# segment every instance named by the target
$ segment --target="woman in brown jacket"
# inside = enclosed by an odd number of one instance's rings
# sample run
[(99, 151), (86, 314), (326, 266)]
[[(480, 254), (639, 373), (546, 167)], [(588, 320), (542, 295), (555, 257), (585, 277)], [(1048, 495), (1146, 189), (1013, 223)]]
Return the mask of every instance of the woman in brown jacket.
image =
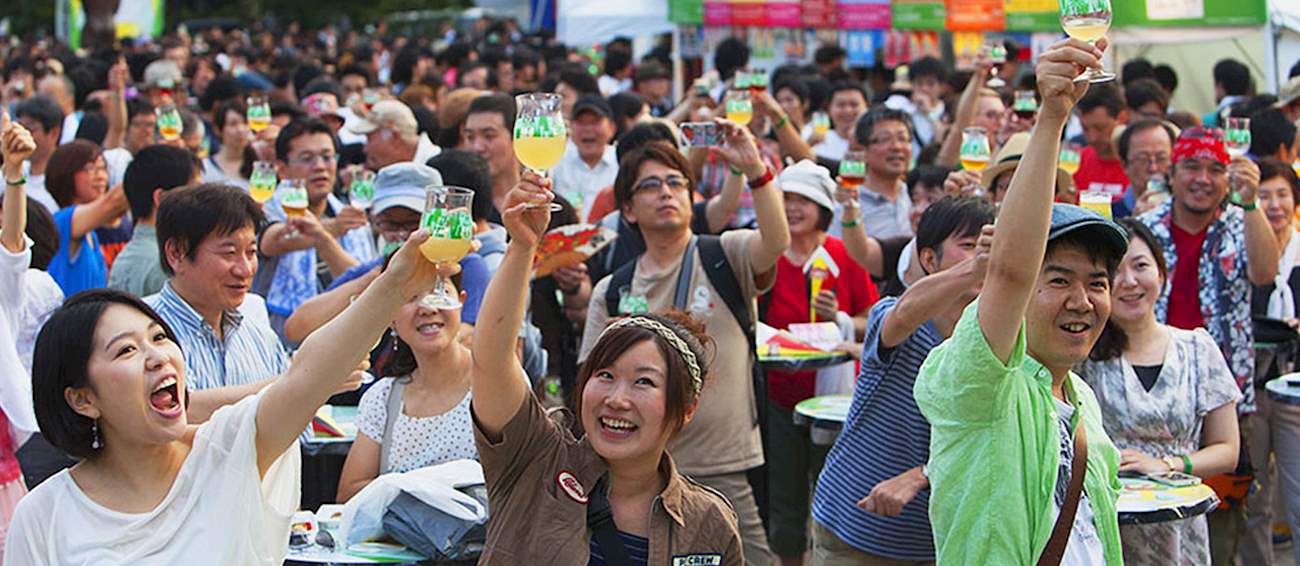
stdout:
[(548, 223), (550, 194), (541, 178), (529, 172), (508, 196), (503, 219), (511, 238), (504, 258), (487, 291), (473, 341), (472, 389), (483, 393), (471, 401), (476, 436), (488, 488), (491, 516), (482, 564), (564, 564), (743, 565), (742, 548), (735, 514), (725, 497), (680, 475), (664, 447), (693, 416), (706, 375), (701, 327), (684, 316), (637, 315), (615, 321), (605, 329), (578, 376), (576, 406), (581, 425), (587, 434), (579, 440), (548, 417), (530, 392), (514, 346), (523, 317), (534, 252)]

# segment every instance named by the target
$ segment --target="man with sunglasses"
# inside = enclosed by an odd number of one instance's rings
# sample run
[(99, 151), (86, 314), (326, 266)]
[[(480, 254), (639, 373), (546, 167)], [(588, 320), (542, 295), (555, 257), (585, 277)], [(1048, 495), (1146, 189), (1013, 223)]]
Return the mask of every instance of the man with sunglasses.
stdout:
[[(1169, 290), (1156, 305), (1156, 319), (1175, 327), (1189, 329), (1204, 327), (1218, 344), (1244, 395), (1237, 412), (1243, 417), (1255, 411), (1252, 377), (1254, 373), (1253, 333), (1249, 301), (1252, 285), (1269, 285), (1276, 275), (1279, 252), (1265, 213), (1257, 205), (1256, 194), (1260, 179), (1259, 167), (1244, 156), (1231, 161), (1224, 146), (1222, 129), (1197, 127), (1184, 130), (1172, 148), (1171, 201), (1138, 217), (1158, 238), (1170, 272)], [(1231, 561), (1244, 519), (1240, 502), (1234, 508), (1210, 514), (1211, 553), (1217, 565), (1221, 558)], [(1248, 435), (1247, 421), (1242, 419), (1242, 435)]]
[(297, 306), (327, 287), (332, 280), (354, 266), (375, 257), (374, 243), (369, 231), (365, 212), (345, 204), (332, 193), (336, 183), (338, 147), (332, 128), (318, 119), (303, 119), (289, 123), (279, 134), (276, 141), (277, 171), (280, 179), (303, 179), (308, 195), (307, 213), (292, 217), (287, 216), (277, 197), (264, 206), (270, 224), (260, 236), (258, 249), (265, 262), (263, 268), (259, 269), (253, 284), (253, 292), (265, 297), (273, 328), (284, 339), (283, 327), (287, 318)]
[[(757, 320), (752, 308), (754, 298), (772, 288), (776, 263), (791, 241), (782, 198), (749, 130), (726, 120), (718, 120), (727, 141), (718, 150), (731, 166), (730, 175), (744, 177), (752, 193), (758, 230), (731, 230), (716, 238), (695, 235), (691, 229), (694, 176), (688, 160), (671, 144), (654, 140), (624, 156), (614, 186), (615, 200), (623, 219), (642, 235), (646, 249), (629, 265), (601, 279), (593, 289), (579, 359), (584, 361), (609, 319), (632, 313), (683, 310), (706, 324), (716, 353), (708, 368), (709, 382), (694, 418), (669, 445), (678, 469), (700, 483), (722, 492), (736, 508), (748, 565), (774, 563), (746, 472), (764, 464), (751, 371), (754, 357), (744, 329), (728, 307), (711, 274), (704, 258), (722, 249), (742, 303), (750, 306), (750, 320)], [(609, 308), (613, 296), (617, 296), (617, 309)]]

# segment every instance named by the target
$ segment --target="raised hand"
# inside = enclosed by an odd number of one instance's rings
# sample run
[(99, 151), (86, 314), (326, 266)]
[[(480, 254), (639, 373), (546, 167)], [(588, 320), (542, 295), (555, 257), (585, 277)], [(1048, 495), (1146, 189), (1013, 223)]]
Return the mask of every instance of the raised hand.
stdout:
[(734, 122), (720, 118), (715, 118), (715, 122), (723, 129), (723, 133), (726, 143), (717, 149), (719, 153), (729, 164), (742, 172), (750, 179), (755, 179), (763, 175), (766, 169), (752, 133), (746, 128), (739, 125)]
[(1036, 72), (1037, 78), (1037, 87), (1040, 93), (1042, 102), (1040, 117), (1067, 118), (1075, 105), (1088, 89), (1088, 82), (1074, 80), (1088, 68), (1102, 68), (1101, 57), (1108, 42), (1104, 39), (1100, 40), (1094, 45), (1075, 39), (1065, 39), (1054, 44), (1046, 51), (1039, 56)]
[(517, 242), (530, 248), (535, 248), (540, 242), (550, 221), (549, 204), (555, 196), (548, 189), (550, 181), (529, 170), (522, 175), (519, 183), (507, 194), (505, 208), (502, 212), (502, 220), (513, 243)]

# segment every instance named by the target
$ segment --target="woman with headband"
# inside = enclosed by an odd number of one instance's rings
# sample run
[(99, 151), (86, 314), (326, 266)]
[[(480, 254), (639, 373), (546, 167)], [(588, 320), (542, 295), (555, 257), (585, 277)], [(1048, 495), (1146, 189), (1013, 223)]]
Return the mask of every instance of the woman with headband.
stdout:
[(502, 262), (487, 291), (473, 343), (472, 389), (489, 393), (473, 397), (471, 409), (492, 512), (481, 564), (743, 564), (742, 547), (734, 511), (724, 497), (681, 476), (664, 447), (693, 417), (706, 377), (702, 326), (685, 316), (637, 315), (615, 321), (603, 331), (578, 375), (574, 402), (579, 424), (586, 434), (579, 438), (547, 417), (538, 401), (530, 394), (514, 346), (523, 317), (534, 253), (548, 223), (550, 198), (541, 178), (529, 172), (508, 196), (503, 219), (511, 239)]

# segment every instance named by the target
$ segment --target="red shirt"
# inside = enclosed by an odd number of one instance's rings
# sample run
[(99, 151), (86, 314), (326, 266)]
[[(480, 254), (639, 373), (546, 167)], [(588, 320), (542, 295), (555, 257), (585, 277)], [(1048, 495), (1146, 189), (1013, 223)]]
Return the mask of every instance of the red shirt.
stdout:
[(17, 448), (14, 444), (10, 431), (10, 424), (4, 412), (0, 410), (0, 486), (18, 480), (21, 476), (21, 470), (15, 455)]
[(1121, 199), (1129, 182), (1120, 160), (1107, 160), (1100, 158), (1094, 147), (1086, 147), (1080, 153), (1080, 167), (1073, 177), (1074, 183), (1078, 192), (1091, 191), (1102, 191), (1111, 194), (1113, 201)]
[(1198, 273), (1202, 250), (1207, 234), (1207, 229), (1195, 234), (1188, 233), (1171, 222), (1170, 231), (1177, 255), (1168, 302), (1167, 315), (1167, 325), (1183, 329), (1192, 329), (1204, 326), (1199, 297)]
[[(762, 321), (775, 328), (786, 329), (792, 323), (810, 323), (811, 290), (802, 265), (796, 265), (783, 255), (778, 262), (775, 282), (769, 294), (762, 299), (768, 307)], [(841, 240), (829, 235), (823, 245), (840, 270), (839, 276), (825, 279), (821, 289), (835, 292), (839, 310), (854, 315), (864, 312), (879, 299), (878, 291), (865, 270), (850, 258)], [(816, 370), (798, 372), (782, 370), (768, 371), (769, 385), (769, 399), (782, 408), (793, 409), (794, 405), (815, 395)]]

